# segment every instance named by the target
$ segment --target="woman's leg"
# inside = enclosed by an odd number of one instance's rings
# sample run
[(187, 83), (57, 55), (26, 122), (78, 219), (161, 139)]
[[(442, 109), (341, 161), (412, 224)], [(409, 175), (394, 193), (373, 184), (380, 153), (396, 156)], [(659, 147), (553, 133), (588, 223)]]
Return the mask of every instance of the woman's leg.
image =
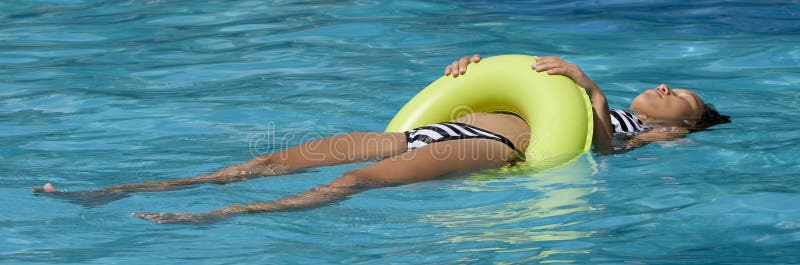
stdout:
[[(65, 192), (56, 192), (68, 198), (87, 196), (106, 196), (114, 194), (143, 191), (159, 191), (181, 189), (197, 184), (204, 183), (222, 184), (265, 176), (287, 174), (308, 168), (374, 160), (398, 154), (406, 150), (406, 141), (403, 133), (390, 133), (360, 132), (339, 135), (311, 141), (300, 145), (257, 157), (244, 163), (227, 167), (211, 173), (177, 180), (147, 182), (139, 184), (126, 184), (93, 191)], [(45, 186), (32, 188), (34, 192), (53, 192), (57, 190), (48, 182)], [(75, 201), (82, 204), (87, 202)], [(91, 205), (97, 204), (87, 203)]]
[(312, 141), (301, 145), (257, 157), (245, 164), (250, 163), (271, 173), (283, 174), (309, 168), (357, 162), (362, 162), (381, 159), (405, 152), (407, 147), (404, 133), (391, 133), (362, 132), (339, 135)]
[(497, 141), (486, 139), (467, 139), (435, 143), (418, 149), (388, 158), (367, 167), (347, 172), (341, 177), (326, 185), (322, 185), (298, 194), (277, 199), (273, 201), (231, 206), (200, 214), (134, 213), (133, 216), (147, 219), (160, 223), (193, 222), (205, 222), (219, 220), (235, 215), (248, 213), (298, 210), (314, 208), (341, 201), (354, 194), (367, 189), (385, 186), (404, 184), (440, 178), (455, 174), (502, 166), (507, 165), (509, 160), (514, 158), (514, 151), (506, 145)]

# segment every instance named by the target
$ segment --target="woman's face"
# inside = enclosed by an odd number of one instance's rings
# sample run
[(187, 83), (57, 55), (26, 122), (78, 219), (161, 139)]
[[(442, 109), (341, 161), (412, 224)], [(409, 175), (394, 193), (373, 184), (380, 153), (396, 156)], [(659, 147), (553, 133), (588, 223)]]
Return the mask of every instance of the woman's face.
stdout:
[(693, 121), (701, 118), (704, 108), (704, 103), (701, 98), (691, 91), (686, 89), (672, 89), (664, 83), (655, 88), (647, 90), (637, 96), (633, 101), (630, 108), (640, 114), (644, 115), (648, 121), (677, 122), (681, 122), (685, 120)]

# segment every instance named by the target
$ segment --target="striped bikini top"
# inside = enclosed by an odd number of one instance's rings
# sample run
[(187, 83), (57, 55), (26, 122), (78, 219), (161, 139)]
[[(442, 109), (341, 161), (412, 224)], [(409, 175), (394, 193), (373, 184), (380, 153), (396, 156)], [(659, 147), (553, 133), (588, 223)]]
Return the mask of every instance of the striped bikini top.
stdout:
[(621, 134), (627, 136), (631, 136), (636, 134), (640, 132), (649, 130), (650, 128), (644, 125), (641, 120), (637, 119), (639, 118), (629, 110), (610, 109), (610, 114), (611, 122), (613, 129), (614, 135)]

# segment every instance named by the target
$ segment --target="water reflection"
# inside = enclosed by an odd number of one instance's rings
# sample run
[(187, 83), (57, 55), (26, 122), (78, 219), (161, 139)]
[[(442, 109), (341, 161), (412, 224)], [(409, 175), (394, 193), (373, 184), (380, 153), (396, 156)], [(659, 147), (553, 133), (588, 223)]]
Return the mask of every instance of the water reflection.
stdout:
[[(453, 245), (460, 252), (480, 252), (503, 253), (512, 252), (531, 253), (520, 260), (510, 260), (506, 262), (521, 262), (535, 260), (552, 262), (563, 261), (563, 255), (588, 254), (588, 244), (574, 244), (575, 240), (592, 236), (596, 232), (573, 228), (584, 219), (579, 217), (595, 209), (584, 197), (598, 190), (596, 181), (590, 178), (598, 172), (597, 166), (590, 155), (584, 155), (573, 163), (556, 169), (537, 173), (519, 169), (506, 169), (479, 174), (470, 178), (462, 185), (458, 185), (453, 189), (477, 192), (496, 192), (512, 199), (507, 202), (462, 209), (434, 212), (423, 217), (421, 221), (432, 223), (442, 227), (450, 228), (439, 243)], [(513, 200), (529, 193), (532, 195), (524, 199)], [(571, 241), (568, 247), (560, 245), (564, 241)]]

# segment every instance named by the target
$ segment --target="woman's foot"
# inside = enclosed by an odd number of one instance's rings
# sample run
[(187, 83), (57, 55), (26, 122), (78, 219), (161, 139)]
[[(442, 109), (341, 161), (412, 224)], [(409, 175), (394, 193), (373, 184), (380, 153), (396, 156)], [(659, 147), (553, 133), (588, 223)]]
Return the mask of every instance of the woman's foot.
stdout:
[(50, 183), (47, 183), (41, 187), (33, 187), (31, 188), (32, 192), (38, 192), (36, 193), (43, 192), (55, 192), (57, 191), (55, 187)]
[(47, 183), (40, 187), (32, 187), (31, 189), (34, 194), (38, 196), (45, 196), (63, 199), (67, 200), (73, 203), (88, 207), (93, 207), (105, 204), (130, 196), (130, 194), (126, 192), (113, 191), (109, 190), (99, 190), (77, 191), (59, 191), (51, 183)]

